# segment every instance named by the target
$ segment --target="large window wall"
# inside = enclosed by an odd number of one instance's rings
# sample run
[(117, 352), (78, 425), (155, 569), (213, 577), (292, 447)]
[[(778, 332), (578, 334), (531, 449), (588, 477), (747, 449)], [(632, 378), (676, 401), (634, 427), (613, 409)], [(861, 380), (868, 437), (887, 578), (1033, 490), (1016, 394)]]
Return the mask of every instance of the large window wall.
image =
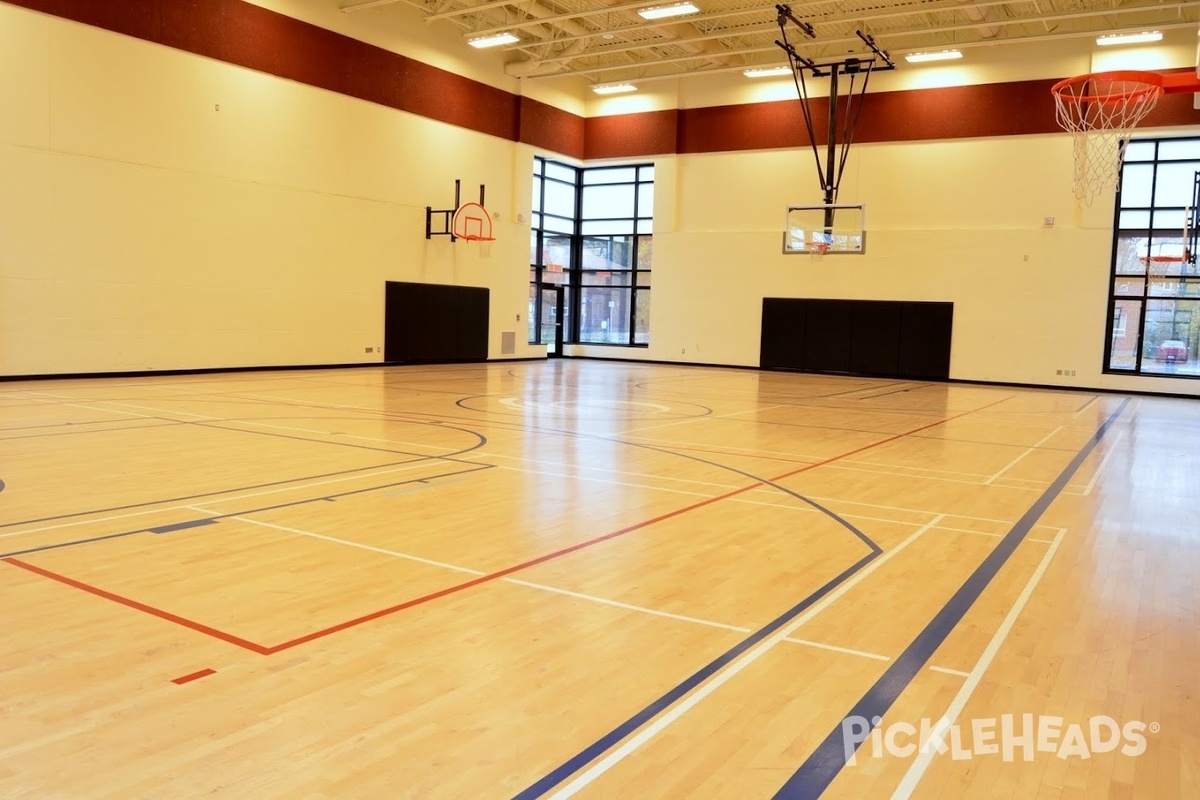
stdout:
[(1107, 372), (1158, 375), (1200, 375), (1200, 277), (1188, 228), (1200, 167), (1200, 138), (1134, 140), (1127, 145), (1117, 200), (1109, 315), (1109, 333), (1105, 363)]
[(554, 335), (552, 313), (548, 308), (554, 293), (547, 290), (561, 285), (564, 293), (564, 341), (571, 343), (643, 346), (649, 343), (650, 301), (652, 266), (652, 223), (654, 166), (649, 164), (579, 168), (538, 157), (534, 161), (530, 270), (529, 342), (551, 342)]

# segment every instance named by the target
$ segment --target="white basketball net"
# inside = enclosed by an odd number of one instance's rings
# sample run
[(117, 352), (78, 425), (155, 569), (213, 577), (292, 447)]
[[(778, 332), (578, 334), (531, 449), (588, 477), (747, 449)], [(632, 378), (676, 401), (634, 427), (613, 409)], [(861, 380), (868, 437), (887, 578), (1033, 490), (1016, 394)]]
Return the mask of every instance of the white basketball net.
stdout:
[(1129, 134), (1154, 107), (1164, 92), (1159, 77), (1156, 73), (1113, 72), (1087, 75), (1062, 81), (1053, 88), (1057, 119), (1063, 129), (1073, 134), (1074, 154), (1074, 192), (1077, 199), (1089, 204), (1101, 193), (1115, 191), (1118, 186), (1124, 148)]

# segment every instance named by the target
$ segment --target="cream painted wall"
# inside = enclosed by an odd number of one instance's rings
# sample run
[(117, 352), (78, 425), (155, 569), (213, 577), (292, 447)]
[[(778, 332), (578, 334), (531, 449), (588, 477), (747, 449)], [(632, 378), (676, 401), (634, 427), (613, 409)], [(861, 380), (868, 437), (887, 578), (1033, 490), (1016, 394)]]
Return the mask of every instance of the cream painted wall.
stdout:
[[(59, 19), (0, 5), (0, 194), (0, 375), (380, 361), (382, 355), (363, 351), (383, 345), (383, 283), (404, 280), (486, 286), (491, 289), (491, 355), (499, 358), (501, 331), (518, 331), (518, 356), (540, 355), (544, 349), (524, 345), (528, 232), (514, 220), (514, 206), (526, 195), (532, 155), (507, 141)], [(462, 178), (467, 199), (485, 182), (499, 237), (485, 261), (476, 245), (424, 238), (424, 206), (451, 206), (454, 178)]]
[[(1079, 206), (1071, 192), (1072, 144), (1065, 134), (1050, 135), (854, 146), (839, 201), (867, 204), (868, 249), (863, 256), (828, 256), (822, 260), (780, 254), (784, 207), (819, 201), (813, 158), (806, 150), (694, 155), (656, 159), (655, 267), (650, 346), (642, 351), (578, 345), (569, 351), (577, 355), (757, 366), (763, 296), (951, 301), (956, 304), (951, 376), (956, 379), (1196, 394), (1194, 381), (1103, 375), (1102, 370), (1111, 243), (1112, 197), (1089, 207)], [(1058, 375), (1056, 370), (1075, 370), (1074, 378)]]

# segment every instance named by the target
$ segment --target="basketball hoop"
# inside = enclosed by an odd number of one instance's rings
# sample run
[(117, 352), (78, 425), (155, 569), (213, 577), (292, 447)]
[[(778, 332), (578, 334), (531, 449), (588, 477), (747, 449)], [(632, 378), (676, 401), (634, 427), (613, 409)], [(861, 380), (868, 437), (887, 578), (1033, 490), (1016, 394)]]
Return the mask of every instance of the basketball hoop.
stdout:
[(1192, 262), (1192, 254), (1185, 244), (1178, 252), (1166, 252), (1148, 253), (1137, 257), (1146, 269), (1147, 273), (1151, 278), (1171, 275), (1171, 265), (1179, 265), (1181, 269), (1184, 264)]
[(820, 240), (814, 240), (809, 243), (808, 250), (812, 261), (821, 261), (828, 252), (830, 248), (829, 242)]
[(1052, 87), (1058, 124), (1074, 136), (1074, 192), (1077, 199), (1089, 204), (1102, 192), (1115, 191), (1118, 186), (1125, 145), (1130, 131), (1138, 125), (1155, 106), (1164, 93), (1163, 76), (1152, 72), (1127, 71), (1088, 74), (1060, 81)]
[(490, 258), (491, 250), (491, 243), (495, 241), (495, 237), (486, 237), (468, 234), (460, 237), (465, 241), (477, 243), (479, 248), (479, 254), (481, 258), (486, 259)]

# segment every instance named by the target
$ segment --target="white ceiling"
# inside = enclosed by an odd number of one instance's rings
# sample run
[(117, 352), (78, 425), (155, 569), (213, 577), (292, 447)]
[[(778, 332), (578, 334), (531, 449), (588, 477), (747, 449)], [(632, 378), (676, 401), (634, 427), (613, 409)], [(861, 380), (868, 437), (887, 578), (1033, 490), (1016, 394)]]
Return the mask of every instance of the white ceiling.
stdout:
[[(509, 30), (522, 41), (502, 48), (510, 76), (532, 79), (575, 74), (595, 83), (671, 78), (785, 64), (785, 55), (774, 42), (781, 37), (774, 3), (745, 0), (693, 0), (700, 13), (650, 23), (637, 14), (638, 9), (674, 2), (669, 0), (630, 3), (619, 0), (340, 0), (340, 9), (348, 13), (397, 4), (418, 8), (426, 22), (458, 25), (464, 38)], [(804, 57), (821, 61), (871, 53), (854, 31), (862, 30), (893, 56), (919, 51), (990, 46), (1096, 36), (1103, 33), (1184, 28), (1195, 30), (1200, 22), (1200, 0), (813, 0), (790, 3), (793, 16), (813, 26), (816, 38), (807, 38), (793, 23), (787, 26), (788, 39)]]

